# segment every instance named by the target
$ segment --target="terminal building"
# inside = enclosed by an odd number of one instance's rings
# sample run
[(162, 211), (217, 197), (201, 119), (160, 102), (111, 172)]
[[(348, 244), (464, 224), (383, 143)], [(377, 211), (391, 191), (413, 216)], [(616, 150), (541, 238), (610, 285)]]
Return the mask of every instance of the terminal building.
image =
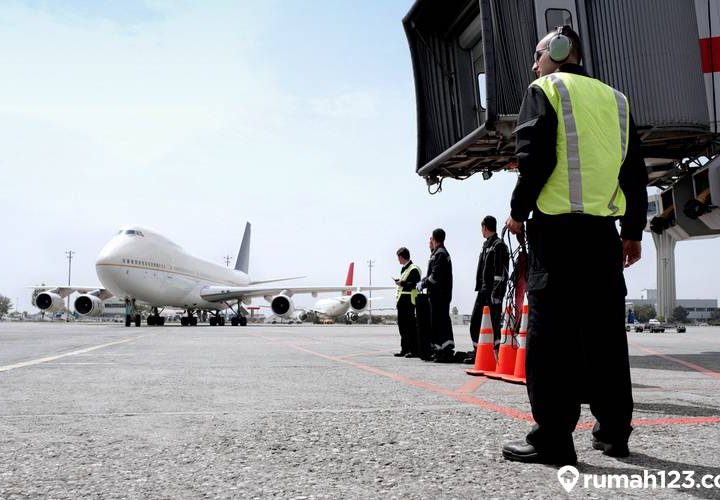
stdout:
[[(675, 299), (675, 307), (681, 306), (688, 311), (688, 320), (693, 321), (702, 322), (710, 320), (713, 314), (718, 308), (718, 303), (717, 299)], [(629, 307), (634, 307), (640, 305), (652, 305), (658, 311), (658, 296), (657, 289), (646, 289), (641, 291), (641, 298), (627, 298), (626, 303)]]

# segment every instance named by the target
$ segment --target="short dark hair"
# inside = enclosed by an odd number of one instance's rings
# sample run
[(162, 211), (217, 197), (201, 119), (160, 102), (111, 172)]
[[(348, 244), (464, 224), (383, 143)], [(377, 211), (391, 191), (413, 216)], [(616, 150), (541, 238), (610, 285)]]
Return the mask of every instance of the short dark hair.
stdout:
[(493, 232), (496, 232), (497, 228), (497, 222), (496, 218), (490, 215), (485, 216), (483, 219), (481, 223), (481, 224), (489, 230)]
[(562, 26), (557, 26), (549, 33), (556, 33), (559, 28), (561, 30), (561, 34), (569, 38), (572, 44), (570, 51), (570, 56), (574, 55), (577, 59), (578, 62), (581, 62), (583, 57), (582, 44), (579, 36), (577, 32), (569, 25), (560, 25)]
[(437, 242), (440, 243), (444, 243), (446, 235), (445, 231), (440, 228), (436, 228), (438, 229), (433, 230), (432, 235), (433, 239)]
[(401, 257), (407, 260), (411, 259), (410, 258), (410, 254), (409, 250), (405, 247), (401, 247), (397, 250), (396, 254)]

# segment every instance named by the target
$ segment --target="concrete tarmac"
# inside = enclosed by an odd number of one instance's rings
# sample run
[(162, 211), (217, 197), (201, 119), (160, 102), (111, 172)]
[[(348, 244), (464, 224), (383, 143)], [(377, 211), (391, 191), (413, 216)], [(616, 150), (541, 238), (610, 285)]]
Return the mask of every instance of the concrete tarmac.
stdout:
[[(591, 448), (592, 415), (585, 406), (575, 435), (580, 480), (570, 494), (559, 484), (556, 467), (506, 462), (499, 451), (506, 440), (522, 438), (532, 422), (525, 387), (465, 374), (466, 365), (430, 363), (391, 356), (400, 347), (396, 326), (310, 326), (182, 327), (178, 326), (127, 328), (120, 324), (0, 322), (0, 499), (29, 498), (607, 498), (626, 497), (655, 498), (720, 498), (720, 327), (689, 327), (686, 333), (629, 333), (635, 403), (635, 430), (631, 438), (631, 457), (612, 459)], [(604, 479), (591, 474), (655, 475), (656, 489), (598, 487)], [(467, 327), (454, 327), (459, 350), (470, 350)], [(669, 484), (675, 477), (674, 486), (692, 485), (686, 488), (659, 488), (662, 473)], [(695, 486), (705, 476), (719, 478), (708, 488)]]

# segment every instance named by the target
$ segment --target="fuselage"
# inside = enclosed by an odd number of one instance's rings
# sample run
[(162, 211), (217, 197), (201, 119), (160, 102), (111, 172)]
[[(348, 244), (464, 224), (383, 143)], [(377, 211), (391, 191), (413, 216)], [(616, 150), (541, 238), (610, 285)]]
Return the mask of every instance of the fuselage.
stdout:
[(350, 307), (350, 296), (343, 296), (336, 298), (330, 298), (318, 300), (313, 307), (313, 311), (323, 316), (333, 318), (346, 315)]
[(176, 244), (163, 236), (151, 230), (136, 226), (125, 226), (102, 249), (96, 261), (96, 273), (103, 286), (122, 299), (133, 299), (155, 306), (167, 306), (198, 309), (225, 309), (225, 304), (203, 300), (200, 296), (200, 290), (207, 285), (246, 286), (251, 282), (248, 275), (240, 271), (226, 268), (191, 255)]

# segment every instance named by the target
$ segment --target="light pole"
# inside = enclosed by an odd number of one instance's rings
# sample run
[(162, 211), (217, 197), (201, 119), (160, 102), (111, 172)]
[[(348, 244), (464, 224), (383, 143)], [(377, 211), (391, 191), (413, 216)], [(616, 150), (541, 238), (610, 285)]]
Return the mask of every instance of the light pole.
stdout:
[[(372, 325), (372, 289), (370, 289), (369, 292), (368, 306), (369, 320), (369, 324)], [(372, 288), (372, 269), (374, 264), (374, 260), (370, 258), (367, 262), (369, 270), (369, 287)]]
[[(71, 250), (65, 251), (68, 261), (68, 287), (70, 287), (71, 281), (71, 262), (75, 252)], [(70, 308), (70, 292), (67, 296), (67, 303), (66, 322), (69, 322)]]

